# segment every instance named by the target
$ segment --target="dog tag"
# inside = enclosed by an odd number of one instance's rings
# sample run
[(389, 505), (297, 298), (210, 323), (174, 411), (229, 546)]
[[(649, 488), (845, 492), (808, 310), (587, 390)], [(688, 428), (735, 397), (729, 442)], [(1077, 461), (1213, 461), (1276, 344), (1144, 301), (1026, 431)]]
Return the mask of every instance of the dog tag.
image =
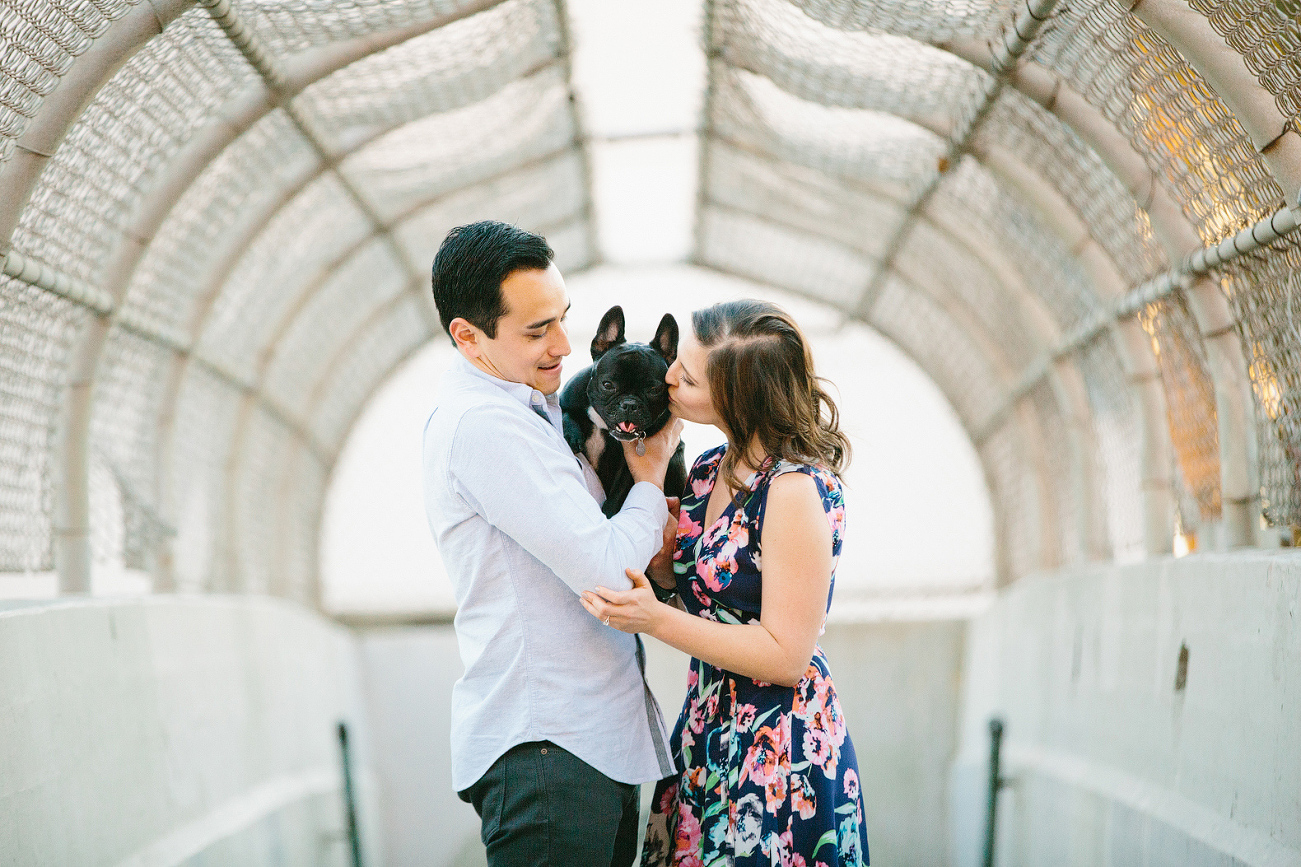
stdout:
[(639, 437), (637, 441), (636, 448), (636, 453), (640, 456), (645, 456), (645, 451), (644, 438)]

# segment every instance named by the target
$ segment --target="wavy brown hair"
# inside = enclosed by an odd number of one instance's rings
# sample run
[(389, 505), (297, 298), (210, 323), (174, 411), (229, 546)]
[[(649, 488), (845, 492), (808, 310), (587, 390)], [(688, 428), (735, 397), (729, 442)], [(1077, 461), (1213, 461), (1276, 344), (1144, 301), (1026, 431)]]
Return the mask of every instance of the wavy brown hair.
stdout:
[(736, 467), (743, 452), (757, 445), (765, 455), (777, 460), (820, 465), (839, 475), (851, 460), (851, 445), (839, 426), (839, 411), (816, 374), (806, 338), (789, 314), (773, 303), (757, 300), (741, 300), (717, 304), (691, 314), (695, 338), (708, 352), (706, 373), (714, 406), (736, 448), (728, 450), (719, 468), (720, 479), (743, 495)]

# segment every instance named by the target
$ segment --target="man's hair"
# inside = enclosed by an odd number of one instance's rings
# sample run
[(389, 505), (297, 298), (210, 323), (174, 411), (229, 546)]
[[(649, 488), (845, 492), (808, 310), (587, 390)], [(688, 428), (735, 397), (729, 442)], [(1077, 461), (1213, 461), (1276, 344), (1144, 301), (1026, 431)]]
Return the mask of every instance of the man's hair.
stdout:
[(432, 265), (432, 291), (443, 328), (450, 334), (450, 323), (457, 318), (464, 318), (491, 338), (495, 338), (498, 320), (507, 312), (501, 290), (501, 283), (516, 270), (547, 269), (555, 254), (542, 236), (496, 221), (482, 221), (452, 229), (442, 243)]

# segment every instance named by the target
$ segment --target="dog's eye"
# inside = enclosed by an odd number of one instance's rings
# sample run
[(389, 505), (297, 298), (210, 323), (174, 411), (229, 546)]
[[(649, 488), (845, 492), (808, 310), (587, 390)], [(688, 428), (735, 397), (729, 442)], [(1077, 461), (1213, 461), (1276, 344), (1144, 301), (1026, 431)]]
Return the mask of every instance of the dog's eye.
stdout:
[(615, 390), (615, 385), (613, 381), (609, 380), (605, 380), (601, 382), (600, 387), (604, 392), (610, 392)]

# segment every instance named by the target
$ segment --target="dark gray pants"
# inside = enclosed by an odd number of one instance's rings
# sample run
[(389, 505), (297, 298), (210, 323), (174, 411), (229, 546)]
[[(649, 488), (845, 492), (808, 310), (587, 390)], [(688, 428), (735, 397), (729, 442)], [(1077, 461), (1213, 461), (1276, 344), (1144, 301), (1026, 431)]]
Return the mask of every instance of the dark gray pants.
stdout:
[(518, 745), (499, 758), (477, 783), (459, 793), (462, 800), (472, 803), (482, 822), (481, 837), (486, 847), (489, 867), (600, 867), (630, 867), (635, 856), (639, 811), (639, 787), (611, 780), (574, 755), (546, 740)]

